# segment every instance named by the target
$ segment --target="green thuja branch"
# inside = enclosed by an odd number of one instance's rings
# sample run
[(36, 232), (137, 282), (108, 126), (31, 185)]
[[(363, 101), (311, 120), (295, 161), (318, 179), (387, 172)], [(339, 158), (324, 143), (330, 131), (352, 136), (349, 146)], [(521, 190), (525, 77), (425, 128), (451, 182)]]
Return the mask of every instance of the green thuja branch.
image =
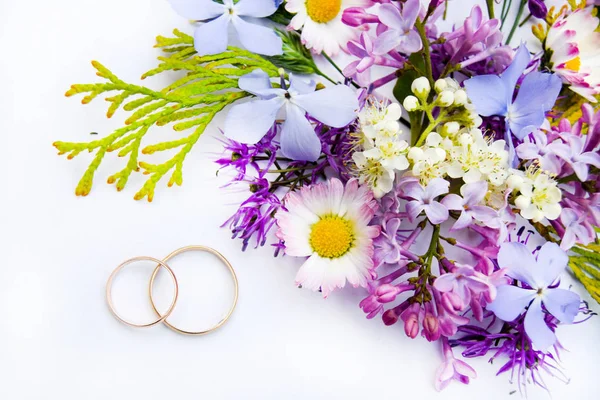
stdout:
[(574, 274), (583, 284), (595, 300), (600, 303), (600, 244), (593, 243), (586, 246), (576, 246), (571, 249), (575, 253), (570, 258), (569, 265)]
[[(104, 79), (103, 83), (85, 84), (74, 84), (65, 96), (84, 95), (82, 103), (87, 104), (99, 96), (111, 93), (106, 99), (110, 104), (107, 113), (109, 119), (120, 109), (130, 113), (123, 126), (102, 139), (85, 142), (55, 142), (54, 146), (59, 150), (59, 154), (66, 154), (70, 160), (85, 151), (96, 154), (76, 188), (76, 195), (85, 196), (90, 193), (96, 171), (108, 153), (116, 152), (119, 157), (128, 158), (125, 167), (108, 178), (108, 184), (114, 184), (119, 191), (125, 187), (132, 173), (142, 171), (148, 178), (144, 185), (133, 197), (137, 200), (145, 198), (152, 202), (156, 185), (164, 176), (170, 173), (169, 186), (182, 184), (182, 173), (184, 160), (217, 113), (230, 104), (249, 95), (238, 89), (238, 78), (259, 67), (272, 76), (278, 76), (277, 67), (270, 62), (245, 50), (230, 48), (224, 53), (208, 56), (198, 56), (194, 50), (193, 38), (175, 29), (173, 38), (158, 36), (156, 46), (162, 49), (166, 56), (159, 57), (159, 65), (143, 75), (143, 79), (169, 71), (183, 71), (186, 75), (159, 91), (124, 82), (97, 61), (92, 62), (98, 76)], [(193, 130), (191, 134), (179, 139), (142, 146), (142, 141), (152, 126), (163, 126), (171, 123), (175, 131)], [(162, 164), (152, 164), (140, 160), (140, 154), (147, 155), (168, 150), (177, 150), (172, 158)]]

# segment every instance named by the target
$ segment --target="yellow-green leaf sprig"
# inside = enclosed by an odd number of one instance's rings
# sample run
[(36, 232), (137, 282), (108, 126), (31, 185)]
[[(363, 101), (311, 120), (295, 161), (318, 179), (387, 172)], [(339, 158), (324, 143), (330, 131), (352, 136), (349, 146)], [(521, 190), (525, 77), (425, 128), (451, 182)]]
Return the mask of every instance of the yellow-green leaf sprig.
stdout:
[[(153, 200), (157, 182), (170, 173), (169, 186), (183, 184), (183, 164), (187, 156), (214, 117), (228, 105), (250, 94), (238, 89), (238, 78), (258, 68), (273, 76), (278, 76), (278, 70), (272, 63), (248, 51), (231, 47), (224, 53), (207, 56), (198, 56), (194, 49), (192, 37), (175, 29), (173, 37), (158, 37), (156, 47), (161, 48), (165, 55), (158, 58), (160, 62), (158, 66), (142, 75), (143, 79), (169, 71), (185, 71), (186, 75), (159, 91), (152, 90), (146, 87), (127, 83), (121, 80), (107, 68), (97, 61), (91, 63), (104, 82), (91, 84), (75, 84), (67, 91), (66, 97), (83, 94), (82, 104), (87, 104), (99, 96), (111, 93), (106, 99), (110, 104), (107, 113), (109, 119), (121, 108), (130, 113), (123, 126), (102, 139), (85, 142), (66, 142), (58, 141), (54, 143), (60, 154), (66, 154), (70, 160), (85, 151), (96, 154), (76, 187), (76, 196), (87, 196), (91, 191), (95, 174), (107, 153), (116, 152), (119, 157), (128, 157), (125, 167), (108, 178), (108, 184), (115, 184), (117, 191), (124, 189), (132, 173), (141, 171), (149, 177), (134, 197), (137, 201), (146, 197), (149, 202)], [(175, 131), (191, 130), (191, 134), (180, 139), (142, 146), (142, 141), (152, 126), (162, 126), (172, 124)], [(178, 149), (173, 157), (161, 164), (153, 164), (140, 160), (140, 155)]]

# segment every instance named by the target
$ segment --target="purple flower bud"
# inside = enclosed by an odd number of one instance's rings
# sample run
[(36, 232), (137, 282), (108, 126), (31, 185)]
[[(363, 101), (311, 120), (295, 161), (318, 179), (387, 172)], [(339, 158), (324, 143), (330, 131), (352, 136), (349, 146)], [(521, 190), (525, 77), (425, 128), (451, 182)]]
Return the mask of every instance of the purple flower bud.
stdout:
[(442, 303), (445, 309), (449, 312), (456, 314), (463, 310), (465, 306), (461, 298), (457, 294), (450, 292), (446, 292), (448, 293), (443, 293), (442, 298)]
[(438, 318), (430, 312), (427, 312), (424, 319), (423, 324), (423, 333), (426, 339), (431, 342), (438, 340), (441, 334), (440, 331)]
[(528, 4), (530, 12), (534, 17), (538, 18), (545, 19), (548, 12), (547, 6), (545, 5), (544, 0), (528, 0)]
[(398, 321), (399, 317), (396, 312), (395, 309), (389, 309), (383, 313), (382, 319), (384, 324), (387, 326), (390, 326), (394, 324)]
[(404, 329), (407, 336), (414, 339), (418, 335), (419, 331), (419, 314), (421, 310), (419, 303), (413, 303), (401, 314), (401, 318), (404, 322)]
[(377, 299), (380, 303), (388, 303), (394, 301), (399, 293), (402, 291), (396, 286), (394, 286), (389, 284), (385, 284), (377, 288), (375, 292)]
[(364, 8), (360, 7), (350, 7), (344, 11), (342, 18), (343, 23), (349, 26), (356, 27), (369, 23), (379, 23), (379, 18), (375, 15), (367, 13)]

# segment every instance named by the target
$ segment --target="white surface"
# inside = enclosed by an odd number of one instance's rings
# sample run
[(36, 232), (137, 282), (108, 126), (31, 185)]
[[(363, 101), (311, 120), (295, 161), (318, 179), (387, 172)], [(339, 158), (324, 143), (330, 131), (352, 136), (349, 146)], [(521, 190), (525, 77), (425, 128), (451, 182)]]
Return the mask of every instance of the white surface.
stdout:
[[(144, 179), (136, 175), (122, 194), (103, 181), (123, 163), (109, 155), (98, 172), (94, 189), (89, 198), (76, 198), (72, 191), (90, 159), (85, 155), (69, 162), (51, 147), (53, 140), (88, 140), (91, 130), (104, 135), (120, 125), (125, 114), (119, 113), (111, 120), (105, 119), (106, 103), (99, 99), (84, 108), (77, 98), (67, 99), (62, 95), (72, 83), (87, 83), (95, 79), (89, 60), (98, 59), (123, 79), (132, 83), (155, 63), (154, 37), (177, 28), (191, 31), (186, 22), (173, 13), (163, 0), (0, 0), (0, 135), (0, 177), (3, 187), (0, 199), (0, 399), (14, 400), (175, 399), (515, 399), (507, 375), (493, 377), (500, 365), (488, 365), (485, 358), (471, 362), (480, 376), (468, 386), (453, 384), (439, 395), (433, 388), (434, 373), (441, 359), (437, 346), (404, 337), (401, 324), (388, 328), (379, 321), (367, 321), (357, 304), (364, 294), (359, 290), (343, 291), (325, 301), (317, 294), (295, 288), (292, 282), (299, 263), (291, 259), (273, 259), (269, 248), (241, 253), (239, 241), (230, 241), (228, 231), (218, 227), (234, 209), (232, 195), (219, 188), (211, 153), (220, 151), (214, 134), (218, 125), (214, 123), (185, 162), (183, 188), (168, 189), (161, 181), (153, 204), (131, 200)], [(110, 315), (104, 303), (104, 284), (111, 270), (128, 257), (142, 255), (161, 257), (186, 244), (206, 244), (220, 249), (235, 265), (240, 281), (240, 303), (231, 321), (215, 334), (203, 337), (182, 337), (161, 326), (146, 330), (127, 329)], [(214, 321), (229, 303), (227, 272), (214, 262), (195, 268), (196, 255), (172, 262), (181, 280), (181, 307), (173, 318), (192, 330)], [(593, 399), (600, 389), (600, 318), (595, 318), (584, 326), (561, 327), (558, 332), (566, 351), (562, 362), (572, 380), (568, 386), (548, 378), (555, 399)], [(140, 306), (139, 319), (151, 316), (143, 295), (151, 267), (141, 265), (127, 272), (115, 287), (115, 298), (129, 317)], [(175, 136), (170, 127), (152, 131), (152, 141)], [(531, 389), (529, 399), (548, 399), (546, 392)], [(145, 83), (159, 88), (163, 82), (155, 80)], [(468, 12), (455, 7), (454, 15)]]

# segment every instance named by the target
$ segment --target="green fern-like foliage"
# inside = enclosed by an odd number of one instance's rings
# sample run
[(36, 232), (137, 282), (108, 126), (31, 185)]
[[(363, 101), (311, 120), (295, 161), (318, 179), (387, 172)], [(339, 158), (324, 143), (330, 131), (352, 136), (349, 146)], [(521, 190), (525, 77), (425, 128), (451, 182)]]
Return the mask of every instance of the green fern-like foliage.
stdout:
[(600, 244), (595, 243), (584, 246), (577, 246), (571, 249), (575, 255), (571, 255), (569, 264), (571, 269), (576, 277), (580, 280), (594, 299), (600, 303)]
[[(143, 74), (142, 79), (168, 71), (185, 71), (185, 76), (159, 91), (124, 82), (99, 62), (91, 62), (99, 77), (105, 78), (105, 82), (90, 84), (74, 84), (65, 96), (84, 95), (82, 103), (87, 104), (99, 96), (108, 94), (107, 100), (110, 104), (107, 115), (110, 119), (120, 107), (131, 114), (123, 126), (102, 139), (86, 142), (55, 142), (54, 147), (71, 159), (85, 151), (96, 154), (80, 181), (75, 191), (77, 196), (86, 196), (91, 192), (95, 173), (107, 154), (115, 152), (119, 157), (128, 158), (125, 167), (108, 178), (108, 184), (114, 184), (119, 191), (125, 187), (132, 173), (142, 171), (148, 178), (144, 185), (133, 197), (137, 200), (145, 198), (152, 202), (157, 182), (170, 173), (168, 186), (181, 185), (183, 164), (187, 156), (216, 114), (228, 105), (249, 95), (238, 88), (238, 78), (259, 67), (273, 77), (278, 75), (277, 67), (270, 62), (250, 52), (236, 48), (230, 48), (224, 53), (207, 56), (198, 56), (195, 51), (192, 37), (175, 29), (173, 37), (158, 37), (156, 46), (162, 49), (165, 55), (159, 58), (159, 66)], [(180, 139), (142, 146), (143, 138), (152, 126), (163, 126), (171, 123), (175, 131), (190, 130), (190, 134)], [(175, 156), (163, 163), (153, 164), (140, 160), (140, 155), (160, 152), (174, 149)]]

